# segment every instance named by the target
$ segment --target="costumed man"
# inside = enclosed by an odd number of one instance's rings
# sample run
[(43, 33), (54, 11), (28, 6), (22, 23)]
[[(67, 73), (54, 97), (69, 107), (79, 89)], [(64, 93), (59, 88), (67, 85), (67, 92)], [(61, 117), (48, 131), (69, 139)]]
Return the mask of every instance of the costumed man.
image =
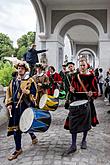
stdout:
[(58, 88), (59, 90), (61, 83), (62, 85), (62, 79), (60, 75), (58, 75), (60, 74), (56, 72), (54, 67), (53, 66), (49, 66), (48, 72), (49, 74), (48, 73), (50, 84), (50, 88), (48, 90), (48, 94), (50, 95), (54, 95), (54, 90)]
[(47, 89), (49, 88), (49, 79), (47, 75), (46, 75), (43, 67), (42, 64), (36, 64), (35, 70), (36, 72), (34, 76), (32, 77), (34, 80), (37, 86), (36, 99), (36, 105), (39, 109), (39, 103), (40, 99), (42, 96), (42, 95), (47, 93)]
[[(8, 131), (7, 136), (14, 135), (15, 147), (15, 152), (10, 155), (8, 159), (10, 161), (17, 158), (22, 152), (22, 148), (21, 143), (22, 133), (19, 128), (19, 124), (20, 118), (25, 109), (29, 107), (35, 107), (35, 103), (36, 89), (34, 80), (31, 78), (25, 79), (25, 73), (30, 70), (29, 69), (26, 64), (25, 62), (21, 62), (17, 64), (16, 68), (18, 71), (18, 72), (15, 77), (14, 77), (10, 83), (8, 89), (7, 87), (6, 95), (5, 104), (9, 113), (9, 118)], [(29, 133), (31, 137), (32, 141), (32, 144), (34, 144), (38, 142), (38, 141), (34, 133)]]
[(36, 63), (39, 63), (38, 54), (41, 53), (48, 51), (44, 49), (45, 50), (36, 50), (36, 44), (32, 44), (31, 49), (27, 50), (29, 51), (27, 52), (23, 55), (23, 60), (27, 62), (29, 64), (30, 70), (30, 76), (33, 76), (34, 74), (34, 68)]
[(65, 76), (65, 86), (66, 96), (65, 109), (68, 109), (69, 105), (69, 103), (73, 101), (73, 93), (69, 91), (71, 90), (69, 90), (70, 88), (72, 77), (72, 76), (75, 72), (75, 64), (72, 62), (68, 62), (67, 65), (68, 70)]
[[(80, 60), (79, 63), (79, 73), (75, 73), (72, 77), (70, 89), (70, 92), (72, 92), (74, 96), (74, 101), (76, 101), (80, 100), (84, 101), (84, 100), (88, 101), (87, 104), (83, 104), (79, 109), (77, 105), (75, 109), (75, 107), (70, 105), (69, 110), (69, 126), (70, 132), (72, 135), (72, 143), (70, 148), (68, 149), (67, 154), (73, 153), (77, 150), (76, 141), (77, 137), (77, 133), (83, 132), (83, 136), (81, 144), (81, 149), (85, 149), (87, 148), (87, 144), (86, 140), (88, 131), (91, 129), (91, 125), (94, 126), (95, 126), (99, 123), (97, 117), (95, 108), (93, 100), (98, 96), (98, 89), (97, 85), (96, 78), (93, 73), (88, 70), (88, 66), (87, 61), (83, 60)], [(74, 104), (76, 102), (73, 102), (73, 103)]]
[[(62, 64), (62, 69), (59, 73), (60, 77), (61, 75), (62, 80), (61, 89), (60, 87), (61, 90), (59, 94), (59, 99), (61, 97), (62, 99), (64, 97), (65, 99), (66, 94), (68, 91), (66, 86), (65, 83), (67, 71), (66, 67), (67, 65), (66, 64)], [(62, 96), (60, 96), (60, 95), (61, 95)]]

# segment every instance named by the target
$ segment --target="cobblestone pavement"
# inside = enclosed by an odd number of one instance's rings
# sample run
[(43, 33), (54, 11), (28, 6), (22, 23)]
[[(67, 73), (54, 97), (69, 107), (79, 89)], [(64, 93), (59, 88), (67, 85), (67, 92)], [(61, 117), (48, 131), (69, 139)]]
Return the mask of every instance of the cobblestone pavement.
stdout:
[(52, 123), (50, 127), (47, 132), (43, 133), (36, 133), (37, 136), (40, 142), (36, 145), (31, 145), (31, 140), (28, 134), (23, 134), (22, 142), (23, 146), (23, 152), (18, 158), (18, 159), (11, 161), (11, 162), (7, 160), (7, 156), (12, 152), (14, 148), (13, 137), (7, 137), (6, 134), (6, 126), (0, 128), (0, 165), (14, 165), (12, 164), (21, 165), (74, 165), (110, 165), (110, 114), (107, 114), (107, 111), (110, 110), (110, 106), (105, 106), (103, 100), (100, 98), (98, 98), (95, 103), (100, 123), (97, 127), (94, 128), (89, 131), (88, 140), (88, 146), (87, 150), (81, 150), (80, 147), (80, 143), (82, 136), (82, 134), (78, 134), (77, 145), (78, 149), (76, 153), (65, 156), (63, 155), (64, 151), (68, 149), (71, 143), (71, 136), (68, 131), (63, 129), (63, 124), (66, 117), (68, 113), (68, 111), (61, 107), (58, 108), (55, 112), (51, 112), (52, 116)]

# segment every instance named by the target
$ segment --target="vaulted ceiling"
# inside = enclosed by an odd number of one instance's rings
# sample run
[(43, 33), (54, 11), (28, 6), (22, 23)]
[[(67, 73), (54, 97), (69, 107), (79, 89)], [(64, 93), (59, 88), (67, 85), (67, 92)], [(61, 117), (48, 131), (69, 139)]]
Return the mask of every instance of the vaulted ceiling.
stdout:
[(96, 32), (91, 28), (87, 26), (81, 25), (77, 25), (79, 26), (75, 26), (68, 30), (67, 34), (69, 34), (69, 35), (74, 42), (79, 43), (89, 43), (96, 44), (98, 41), (98, 36)]
[(97, 3), (102, 4), (110, 3), (110, 0), (41, 0), (45, 3), (43, 4), (54, 5), (58, 5), (56, 4), (61, 5), (61, 4), (64, 5), (69, 5), (76, 4), (74, 5), (83, 4), (99, 4)]

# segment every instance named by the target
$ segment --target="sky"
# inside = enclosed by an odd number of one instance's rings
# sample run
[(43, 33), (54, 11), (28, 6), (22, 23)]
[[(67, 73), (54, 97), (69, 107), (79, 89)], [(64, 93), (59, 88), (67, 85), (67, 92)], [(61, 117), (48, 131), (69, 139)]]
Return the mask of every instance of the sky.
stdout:
[[(0, 0), (0, 32), (1, 32), (8, 35), (13, 42), (13, 46), (16, 47), (17, 47), (17, 39), (21, 37), (23, 35), (30, 31), (36, 31), (36, 14), (33, 6), (30, 0)], [(70, 44), (67, 38), (66, 37), (65, 43), (64, 54), (68, 54), (70, 61), (70, 53), (71, 55), (70, 48)]]
[(36, 16), (32, 3), (31, 4), (30, 0), (0, 0), (0, 32), (1, 32), (8, 35), (13, 42), (14, 47), (18, 47), (17, 46), (16, 42), (18, 38), (19, 38), (24, 34), (25, 34), (29, 31), (36, 31)]

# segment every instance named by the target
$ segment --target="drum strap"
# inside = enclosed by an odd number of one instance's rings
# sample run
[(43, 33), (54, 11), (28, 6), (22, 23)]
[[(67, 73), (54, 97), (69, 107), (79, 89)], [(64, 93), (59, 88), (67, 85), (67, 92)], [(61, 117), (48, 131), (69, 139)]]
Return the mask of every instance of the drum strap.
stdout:
[(78, 73), (77, 77), (79, 81), (79, 82), (83, 89), (86, 94), (88, 93), (86, 92), (88, 92), (83, 83), (81, 79), (80, 78), (79, 74)]

